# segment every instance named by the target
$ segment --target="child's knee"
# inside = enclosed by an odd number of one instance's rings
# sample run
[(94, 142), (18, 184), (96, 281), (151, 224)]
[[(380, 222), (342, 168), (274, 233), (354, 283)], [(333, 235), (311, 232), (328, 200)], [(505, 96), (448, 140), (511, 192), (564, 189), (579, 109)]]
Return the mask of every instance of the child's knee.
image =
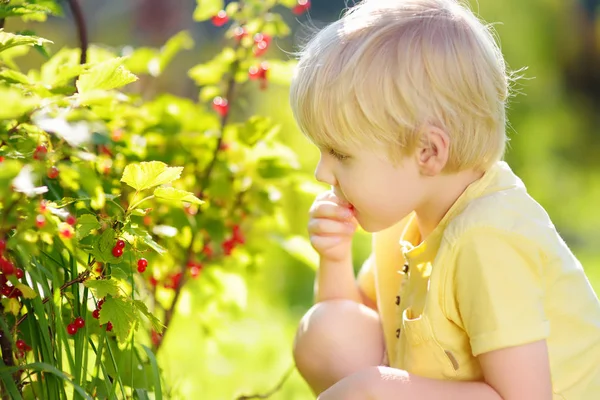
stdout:
[(361, 304), (348, 300), (332, 300), (316, 304), (306, 313), (300, 322), (294, 344), (294, 357), (298, 370), (317, 394), (342, 378), (369, 366), (379, 365), (383, 361), (384, 349), (384, 341), (380, 321), (377, 312)]

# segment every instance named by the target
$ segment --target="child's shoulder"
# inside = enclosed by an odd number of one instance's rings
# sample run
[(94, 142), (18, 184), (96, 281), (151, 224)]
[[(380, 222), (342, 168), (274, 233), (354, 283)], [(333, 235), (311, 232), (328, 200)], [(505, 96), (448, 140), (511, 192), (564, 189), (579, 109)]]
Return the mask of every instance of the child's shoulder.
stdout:
[(556, 240), (557, 234), (549, 215), (541, 205), (530, 196), (522, 180), (511, 171), (508, 165), (501, 165), (485, 187), (464, 205), (463, 209), (448, 222), (444, 232), (444, 238), (452, 243), (466, 235), (483, 231), (496, 232), (518, 236), (542, 243), (552, 242)]

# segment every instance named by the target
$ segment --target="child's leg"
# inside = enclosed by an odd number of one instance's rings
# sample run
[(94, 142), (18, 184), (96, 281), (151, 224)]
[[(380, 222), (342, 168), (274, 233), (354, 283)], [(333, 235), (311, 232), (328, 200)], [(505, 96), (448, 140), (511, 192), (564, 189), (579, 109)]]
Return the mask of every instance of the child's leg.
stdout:
[(312, 389), (315, 394), (319, 394), (343, 378), (366, 367), (381, 365), (385, 353), (383, 335), (379, 317), (376, 311), (361, 304), (348, 300), (332, 300), (315, 304), (302, 318), (294, 343), (294, 357), (296, 365), (300, 373)]

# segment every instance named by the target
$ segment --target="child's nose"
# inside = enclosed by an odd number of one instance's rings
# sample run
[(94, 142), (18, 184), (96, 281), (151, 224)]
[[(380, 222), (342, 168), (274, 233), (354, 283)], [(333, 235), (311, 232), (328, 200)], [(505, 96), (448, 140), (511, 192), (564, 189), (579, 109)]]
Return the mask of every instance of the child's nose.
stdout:
[(317, 181), (327, 184), (331, 186), (336, 186), (337, 183), (334, 175), (330, 167), (326, 161), (322, 156), (316, 168), (315, 173), (315, 177)]

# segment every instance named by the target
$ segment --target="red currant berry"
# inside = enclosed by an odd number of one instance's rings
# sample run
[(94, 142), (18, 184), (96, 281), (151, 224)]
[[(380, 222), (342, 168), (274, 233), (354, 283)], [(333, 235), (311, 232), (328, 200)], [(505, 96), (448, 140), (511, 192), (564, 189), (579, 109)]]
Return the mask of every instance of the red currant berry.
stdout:
[(33, 155), (33, 158), (37, 160), (41, 160), (45, 158), (48, 151), (46, 146), (44, 145), (40, 145), (36, 147), (36, 148)]
[(70, 226), (75, 226), (76, 222), (77, 222), (76, 218), (72, 215), (69, 215), (66, 219), (67, 224), (72, 225)]
[(100, 314), (100, 310), (99, 309), (95, 309), (92, 313), (93, 318), (98, 319), (99, 319), (100, 315), (98, 314)]
[(0, 291), (4, 296), (9, 297), (11, 295), (13, 287), (6, 285), (1, 288)]
[(102, 307), (102, 305), (103, 305), (105, 301), (104, 299), (100, 299), (97, 304), (97, 307), (100, 311)]
[(126, 245), (125, 241), (121, 239), (117, 240), (115, 247), (117, 248), (124, 249)]
[(48, 170), (47, 174), (48, 178), (52, 179), (56, 179), (59, 175), (59, 170), (57, 167), (53, 166)]
[(229, 18), (225, 10), (221, 10), (216, 15), (212, 17), (212, 22), (215, 26), (220, 27), (224, 25), (228, 22)]
[(152, 286), (155, 287), (158, 285), (158, 280), (153, 276), (151, 277), (150, 277), (149, 281)]
[(27, 347), (27, 345), (25, 341), (21, 339), (18, 339), (16, 342), (16, 347), (20, 350), (25, 350)]
[(21, 279), (24, 275), (24, 271), (22, 269), (18, 268), (16, 269), (15, 270), (15, 274), (17, 279)]
[(190, 268), (190, 274), (192, 277), (193, 278), (197, 278), (200, 274), (202, 267), (200, 264), (197, 264)]
[(42, 228), (45, 226), (46, 221), (44, 216), (40, 214), (36, 216), (35, 223), (37, 227), (41, 229)]
[(67, 331), (69, 335), (75, 335), (77, 332), (77, 326), (73, 323), (72, 323), (67, 326)]
[(112, 253), (114, 257), (121, 257), (123, 254), (123, 249), (118, 247), (115, 247), (112, 249)]
[(83, 318), (81, 317), (77, 317), (74, 322), (75, 326), (79, 329), (83, 328), (85, 326), (85, 322)]
[(69, 229), (64, 229), (60, 231), (60, 235), (66, 239), (71, 239), (73, 236), (73, 232)]
[(227, 115), (229, 110), (228, 100), (219, 96), (213, 99), (213, 108), (217, 113), (223, 117)]
[(0, 239), (0, 254), (2, 254), (6, 248), (7, 243), (5, 239)]
[(5, 159), (5, 157), (4, 156), (0, 156), (0, 163), (2, 163)]
[(310, 0), (298, 0), (297, 4), (292, 10), (292, 12), (296, 15), (300, 15), (307, 11), (310, 8), (311, 4)]
[(138, 264), (137, 271), (140, 273), (144, 273), (146, 271), (146, 267), (144, 266), (139, 266)]
[(15, 273), (15, 267), (13, 263), (7, 260), (3, 260), (2, 265), (2, 272), (6, 275), (10, 275), (14, 273)]
[(10, 295), (10, 298), (18, 298), (22, 296), (23, 295), (20, 289), (14, 287)]
[(111, 322), (110, 321), (107, 323), (106, 330), (107, 331), (111, 331), (113, 330), (113, 326)]
[(235, 28), (234, 33), (234, 38), (238, 41), (239, 41), (243, 38), (248, 35), (248, 33), (245, 27), (239, 27), (239, 26)]

